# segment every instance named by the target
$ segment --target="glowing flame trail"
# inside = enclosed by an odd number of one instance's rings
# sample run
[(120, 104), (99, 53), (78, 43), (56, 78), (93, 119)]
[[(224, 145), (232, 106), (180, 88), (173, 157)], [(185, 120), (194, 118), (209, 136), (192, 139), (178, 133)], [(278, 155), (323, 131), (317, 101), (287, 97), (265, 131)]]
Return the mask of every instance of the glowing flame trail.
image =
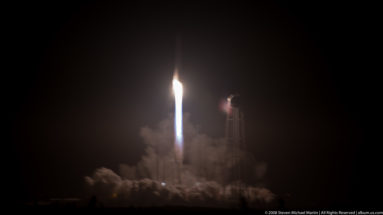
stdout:
[(183, 138), (182, 117), (182, 104), (183, 88), (182, 84), (178, 79), (177, 73), (173, 78), (173, 90), (175, 97), (175, 128), (175, 146), (177, 159), (181, 160), (182, 159), (183, 147)]

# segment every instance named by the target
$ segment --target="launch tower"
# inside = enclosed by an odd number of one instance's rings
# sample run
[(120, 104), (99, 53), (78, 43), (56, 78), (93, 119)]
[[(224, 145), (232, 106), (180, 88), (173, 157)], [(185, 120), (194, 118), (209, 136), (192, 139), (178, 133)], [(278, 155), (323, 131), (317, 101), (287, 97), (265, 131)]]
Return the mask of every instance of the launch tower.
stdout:
[(242, 198), (245, 194), (243, 191), (246, 172), (247, 171), (245, 155), (241, 152), (246, 152), (245, 130), (244, 115), (240, 107), (239, 95), (230, 95), (227, 99), (228, 110), (227, 112), (226, 121), (225, 136), (227, 147), (226, 146), (227, 152), (226, 152), (228, 160), (228, 170), (226, 174), (226, 182), (234, 185), (234, 190), (233, 191), (237, 193), (237, 197), (238, 199)]

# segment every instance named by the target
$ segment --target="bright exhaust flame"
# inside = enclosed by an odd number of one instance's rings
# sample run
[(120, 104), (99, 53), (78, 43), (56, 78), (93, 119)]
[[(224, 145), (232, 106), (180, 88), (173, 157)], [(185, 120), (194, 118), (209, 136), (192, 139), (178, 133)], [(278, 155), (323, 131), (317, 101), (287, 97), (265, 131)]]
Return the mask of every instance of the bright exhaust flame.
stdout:
[(178, 79), (177, 75), (176, 74), (173, 78), (173, 90), (175, 97), (175, 127), (174, 125), (175, 131), (175, 143), (176, 155), (178, 159), (182, 159), (183, 144), (183, 140), (182, 111), (182, 104), (183, 88), (182, 84)]

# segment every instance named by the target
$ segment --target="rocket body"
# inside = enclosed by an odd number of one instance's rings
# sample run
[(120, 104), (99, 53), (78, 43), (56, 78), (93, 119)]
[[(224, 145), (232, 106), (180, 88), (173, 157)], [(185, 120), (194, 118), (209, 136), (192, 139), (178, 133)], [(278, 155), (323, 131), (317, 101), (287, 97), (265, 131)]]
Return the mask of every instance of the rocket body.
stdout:
[(180, 161), (182, 160), (183, 152), (183, 131), (182, 120), (183, 116), (182, 111), (182, 106), (183, 88), (182, 84), (178, 79), (177, 75), (175, 75), (173, 79), (173, 90), (175, 98), (175, 105), (174, 126), (174, 130), (175, 138), (174, 136), (175, 145), (176, 159)]

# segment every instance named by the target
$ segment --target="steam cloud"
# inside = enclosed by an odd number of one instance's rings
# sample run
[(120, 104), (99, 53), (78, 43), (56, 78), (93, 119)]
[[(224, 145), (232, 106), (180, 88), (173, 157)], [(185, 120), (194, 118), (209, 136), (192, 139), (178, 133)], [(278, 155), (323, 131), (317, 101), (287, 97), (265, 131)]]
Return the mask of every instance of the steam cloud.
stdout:
[[(184, 117), (184, 140), (185, 144), (184, 155), (184, 164), (181, 173), (181, 184), (178, 180), (173, 143), (173, 119), (169, 118), (161, 121), (155, 129), (145, 127), (141, 129), (140, 134), (147, 146), (146, 153), (138, 164), (134, 166), (121, 164), (119, 169), (120, 175), (109, 169), (103, 167), (96, 170), (91, 178), (86, 176), (85, 180), (91, 191), (103, 202), (109, 206), (152, 206), (175, 205), (213, 207), (230, 207), (238, 205), (239, 196), (251, 207), (263, 207), (274, 200), (275, 195), (259, 183), (267, 170), (267, 165), (262, 162), (257, 162), (251, 154), (239, 149), (235, 153), (239, 157), (235, 159), (229, 159), (234, 150), (228, 147), (224, 139), (214, 139), (198, 132), (196, 128), (189, 122), (187, 113)], [(232, 174), (242, 167), (241, 176)]]

